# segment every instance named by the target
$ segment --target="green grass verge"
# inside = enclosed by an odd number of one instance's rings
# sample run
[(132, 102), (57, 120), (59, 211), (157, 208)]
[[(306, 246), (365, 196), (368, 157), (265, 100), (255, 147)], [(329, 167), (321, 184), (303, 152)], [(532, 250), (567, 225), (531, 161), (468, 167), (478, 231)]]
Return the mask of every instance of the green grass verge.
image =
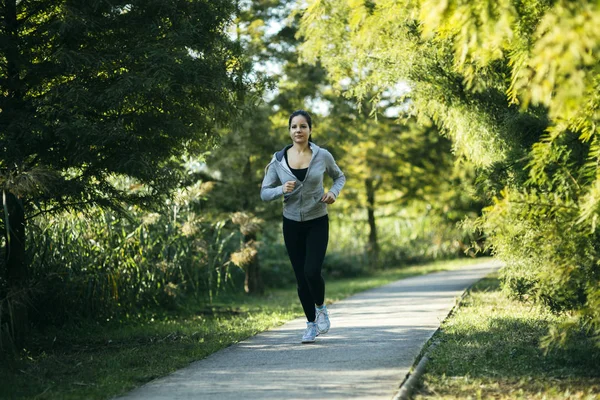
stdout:
[[(29, 350), (17, 358), (0, 362), (0, 399), (106, 399), (126, 392), (151, 380), (168, 374), (225, 347), (245, 339), (257, 333), (303, 315), (294, 286), (285, 289), (270, 291), (265, 296), (223, 295), (210, 305), (189, 301), (176, 314), (166, 312), (151, 319), (134, 323), (102, 325), (89, 323), (35, 333)], [(487, 261), (486, 258), (433, 263), (424, 265), (382, 270), (367, 276), (327, 282), (327, 303), (334, 302), (350, 295), (404, 278)]]
[(561, 318), (534, 306), (509, 299), (500, 289), (497, 277), (491, 276), (477, 283), (463, 300), (454, 314), (442, 324), (442, 329), (432, 339), (440, 343), (431, 352), (430, 359), (415, 399), (478, 399), (482, 398), (507, 399), (600, 399), (600, 349), (594, 347), (594, 343), (583, 336), (571, 340), (565, 348), (549, 350), (546, 354), (540, 347), (540, 340), (549, 331), (549, 326)]

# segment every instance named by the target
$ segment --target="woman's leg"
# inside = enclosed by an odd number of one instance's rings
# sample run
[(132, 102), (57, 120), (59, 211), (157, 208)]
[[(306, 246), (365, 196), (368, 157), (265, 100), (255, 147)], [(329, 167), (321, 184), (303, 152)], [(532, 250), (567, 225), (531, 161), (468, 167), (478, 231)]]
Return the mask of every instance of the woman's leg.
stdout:
[(328, 244), (328, 239), (329, 223), (328, 216), (325, 216), (308, 222), (309, 226), (306, 241), (306, 252), (304, 268), (304, 274), (314, 301), (312, 307), (314, 310), (314, 305), (321, 305), (324, 303), (325, 291), (325, 284), (321, 272)]
[(308, 321), (313, 323), (316, 317), (314, 304), (315, 302), (310, 292), (309, 284), (306, 280), (304, 268), (306, 259), (306, 241), (307, 231), (305, 226), (306, 222), (302, 222), (292, 221), (284, 218), (283, 223), (283, 233), (285, 245), (297, 280), (297, 289), (299, 298)]

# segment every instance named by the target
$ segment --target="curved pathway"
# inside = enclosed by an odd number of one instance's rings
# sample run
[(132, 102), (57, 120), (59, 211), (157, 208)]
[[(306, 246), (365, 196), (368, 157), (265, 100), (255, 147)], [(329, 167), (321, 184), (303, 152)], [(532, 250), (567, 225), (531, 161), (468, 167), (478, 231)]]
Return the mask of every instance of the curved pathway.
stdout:
[(360, 293), (329, 306), (332, 328), (328, 334), (318, 337), (315, 344), (303, 345), (299, 343), (306, 319), (300, 318), (231, 346), (170, 375), (156, 380), (120, 398), (129, 400), (190, 399), (391, 399), (413, 364), (422, 347), (435, 332), (454, 305), (456, 300), (470, 285), (499, 268), (500, 264), (493, 261), (453, 270), (404, 279), (379, 288)]

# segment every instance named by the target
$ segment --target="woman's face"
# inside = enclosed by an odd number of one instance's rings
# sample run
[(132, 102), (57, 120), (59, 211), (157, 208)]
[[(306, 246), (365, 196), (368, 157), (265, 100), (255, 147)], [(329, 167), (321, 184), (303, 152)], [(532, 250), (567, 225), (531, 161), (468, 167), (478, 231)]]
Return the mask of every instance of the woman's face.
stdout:
[(301, 115), (296, 115), (292, 120), (290, 126), (290, 135), (294, 143), (298, 143), (300, 144), (307, 143), (311, 133), (311, 130), (305, 117)]

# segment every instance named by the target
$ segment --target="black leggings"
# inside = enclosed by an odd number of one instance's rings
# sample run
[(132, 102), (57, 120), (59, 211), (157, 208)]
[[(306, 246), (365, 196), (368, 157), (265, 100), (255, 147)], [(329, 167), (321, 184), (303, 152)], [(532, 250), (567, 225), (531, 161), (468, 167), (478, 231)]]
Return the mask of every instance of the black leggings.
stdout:
[(328, 234), (329, 226), (328, 215), (316, 219), (301, 222), (290, 220), (284, 217), (283, 222), (283, 232), (286, 248), (296, 276), (298, 293), (305, 314), (309, 322), (315, 321), (315, 305), (323, 305), (325, 293), (325, 285), (321, 274), (321, 270), (328, 243)]

